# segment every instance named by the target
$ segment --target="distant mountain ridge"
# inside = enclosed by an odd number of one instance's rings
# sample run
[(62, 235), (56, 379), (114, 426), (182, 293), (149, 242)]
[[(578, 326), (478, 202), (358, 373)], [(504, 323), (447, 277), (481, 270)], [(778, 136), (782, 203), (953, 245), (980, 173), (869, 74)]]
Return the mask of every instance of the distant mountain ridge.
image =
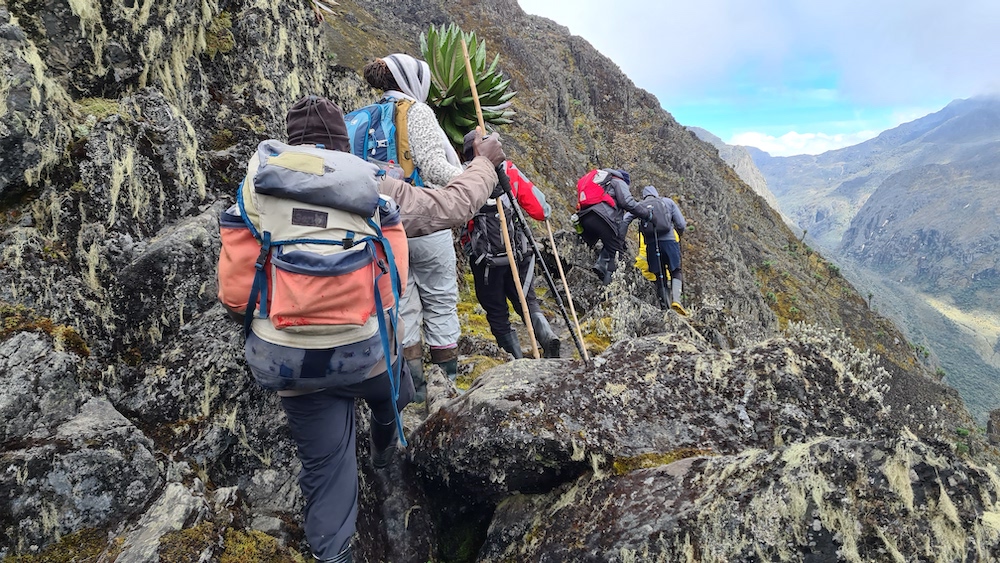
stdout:
[[(774, 157), (756, 148), (746, 148), (780, 203), (781, 210), (808, 232), (808, 238), (831, 256), (862, 269), (870, 278), (885, 280), (907, 290), (899, 299), (913, 308), (913, 298), (947, 318), (952, 329), (924, 336), (948, 373), (971, 380), (964, 384), (955, 384), (978, 415), (1000, 404), (1000, 266), (1000, 96), (985, 96), (954, 101), (939, 111), (886, 131), (866, 142), (817, 155)], [(912, 316), (911, 337), (926, 324), (927, 313)]]
[(766, 178), (756, 165), (750, 153), (751, 147), (726, 144), (722, 139), (708, 131), (698, 127), (688, 126), (687, 129), (692, 132), (700, 139), (711, 144), (718, 149), (720, 158), (733, 169), (736, 174), (771, 206), (774, 210), (778, 212), (789, 227), (797, 229), (795, 223), (787, 216), (781, 212), (779, 202), (768, 186)]

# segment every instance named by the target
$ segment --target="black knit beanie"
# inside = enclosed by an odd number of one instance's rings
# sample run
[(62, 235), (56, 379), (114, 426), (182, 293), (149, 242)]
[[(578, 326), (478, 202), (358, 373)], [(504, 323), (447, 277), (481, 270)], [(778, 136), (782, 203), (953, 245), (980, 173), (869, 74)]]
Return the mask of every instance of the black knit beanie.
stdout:
[(286, 115), (286, 130), (289, 144), (295, 145), (306, 144), (323, 145), (325, 149), (346, 152), (351, 151), (345, 122), (342, 110), (333, 102), (325, 98), (313, 95), (309, 95), (298, 100), (288, 111)]

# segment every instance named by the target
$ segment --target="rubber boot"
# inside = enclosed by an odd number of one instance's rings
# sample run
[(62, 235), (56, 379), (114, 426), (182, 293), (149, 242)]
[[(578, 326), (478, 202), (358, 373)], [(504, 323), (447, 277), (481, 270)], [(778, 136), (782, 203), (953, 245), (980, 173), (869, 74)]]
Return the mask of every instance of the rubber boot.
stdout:
[(611, 272), (609, 270), (609, 265), (611, 261), (611, 257), (609, 252), (603, 249), (602, 249), (597, 259), (591, 269), (597, 274), (602, 284), (607, 285), (610, 281)]
[(436, 362), (436, 365), (439, 365), (444, 371), (449, 379), (453, 382), (455, 382), (457, 378), (458, 363), (457, 358), (441, 362)]
[[(389, 465), (397, 449), (399, 439), (394, 419), (387, 423), (382, 423), (378, 421), (372, 416), (370, 420), (371, 429), (369, 439), (371, 457), (373, 466), (377, 469), (381, 469)], [(383, 436), (388, 432), (392, 432), (391, 433), (388, 445), (382, 449), (378, 449), (375, 443), (375, 434), (377, 433)]]
[(496, 337), (497, 342), (500, 347), (512, 355), (515, 359), (519, 359), (523, 357), (523, 355), (516, 331), (512, 331), (504, 335)]
[(353, 563), (352, 553), (352, 549), (349, 544), (342, 552), (332, 558), (324, 559), (320, 559), (314, 555), (314, 559), (315, 559), (321, 563)]
[(667, 311), (671, 306), (671, 300), (669, 286), (670, 282), (661, 278), (661, 279), (655, 282), (656, 286), (656, 293), (662, 310)]
[(423, 372), (423, 352), (421, 344), (417, 344), (404, 348), (403, 355), (408, 367), (414, 387), (414, 396), (412, 400), (413, 403), (422, 403), (426, 401), (426, 395), (427, 387)]
[(542, 349), (544, 358), (558, 358), (560, 352), (561, 340), (555, 335), (543, 313), (537, 311), (530, 314), (530, 316), (535, 336)]
[(672, 297), (671, 308), (679, 314), (686, 317), (688, 314), (681, 304), (682, 283), (681, 279), (672, 279)]

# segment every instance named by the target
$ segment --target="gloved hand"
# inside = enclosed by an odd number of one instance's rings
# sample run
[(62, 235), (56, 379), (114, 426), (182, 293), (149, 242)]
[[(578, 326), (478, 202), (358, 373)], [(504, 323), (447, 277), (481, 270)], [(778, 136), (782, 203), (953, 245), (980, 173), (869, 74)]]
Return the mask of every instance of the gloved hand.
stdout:
[(498, 166), (504, 163), (507, 158), (502, 147), (499, 134), (495, 132), (485, 137), (479, 136), (473, 141), (473, 149), (476, 156), (484, 156), (489, 159), (494, 166)]

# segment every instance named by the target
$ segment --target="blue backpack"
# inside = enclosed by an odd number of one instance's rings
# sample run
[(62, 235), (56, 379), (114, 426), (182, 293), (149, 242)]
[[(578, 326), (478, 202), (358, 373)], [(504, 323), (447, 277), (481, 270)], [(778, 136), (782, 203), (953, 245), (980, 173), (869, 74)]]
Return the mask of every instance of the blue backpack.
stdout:
[(352, 153), (359, 158), (381, 165), (395, 162), (402, 170), (406, 181), (417, 186), (424, 186), (417, 167), (413, 162), (407, 131), (407, 113), (414, 101), (407, 99), (398, 100), (391, 98), (384, 98), (378, 102), (358, 109), (347, 114), (345, 120)]

